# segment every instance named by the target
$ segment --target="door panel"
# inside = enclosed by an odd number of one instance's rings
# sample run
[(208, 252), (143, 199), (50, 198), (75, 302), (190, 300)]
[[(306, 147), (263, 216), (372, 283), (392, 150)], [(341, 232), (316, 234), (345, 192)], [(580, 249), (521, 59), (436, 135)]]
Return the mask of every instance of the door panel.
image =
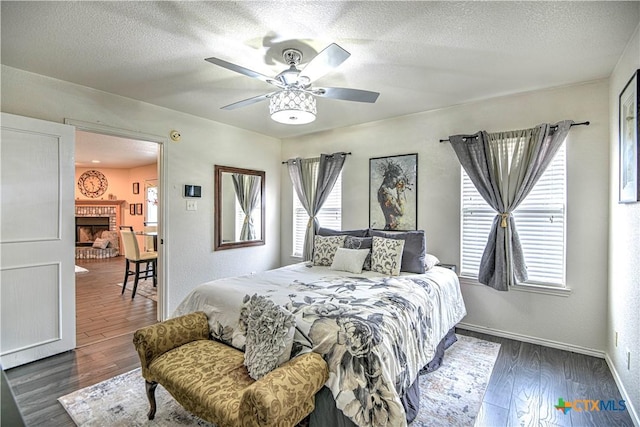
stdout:
[(74, 209), (74, 152), (75, 128), (70, 126), (2, 113), (0, 152), (0, 305), (1, 312), (0, 337), (0, 361), (5, 369), (72, 349), (75, 345)]

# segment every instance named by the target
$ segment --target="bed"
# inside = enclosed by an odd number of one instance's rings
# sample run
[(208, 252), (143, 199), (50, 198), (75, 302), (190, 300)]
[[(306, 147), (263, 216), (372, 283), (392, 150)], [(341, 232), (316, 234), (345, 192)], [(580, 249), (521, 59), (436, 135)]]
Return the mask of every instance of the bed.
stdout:
[[(299, 263), (257, 274), (215, 280), (198, 286), (181, 302), (174, 312), (175, 316), (203, 310), (208, 316), (212, 337), (240, 349), (244, 344), (238, 316), (251, 295), (262, 295), (291, 313), (295, 320), (292, 355), (313, 351), (322, 354), (329, 366), (330, 376), (325, 386), (335, 403), (338, 415), (345, 418), (339, 425), (378, 426), (401, 426), (407, 424), (407, 393), (416, 386), (419, 373), (435, 356), (439, 346), (466, 313), (456, 274), (447, 268), (434, 266), (423, 274), (401, 273), (397, 276), (390, 276), (371, 271), (363, 271), (359, 274), (306, 263)], [(314, 419), (327, 426), (327, 416), (323, 414)]]

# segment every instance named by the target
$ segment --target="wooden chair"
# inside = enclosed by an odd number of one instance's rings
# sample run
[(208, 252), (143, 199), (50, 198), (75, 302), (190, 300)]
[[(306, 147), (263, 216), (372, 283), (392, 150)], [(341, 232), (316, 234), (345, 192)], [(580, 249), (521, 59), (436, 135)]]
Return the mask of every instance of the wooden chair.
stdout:
[[(156, 266), (157, 260), (157, 252), (140, 252), (137, 240), (132, 227), (126, 226), (120, 226), (120, 232), (125, 254), (125, 275), (123, 283), (122, 294), (124, 293), (129, 276), (134, 276), (134, 284), (132, 292), (132, 298), (134, 298), (136, 293), (139, 279), (143, 279), (152, 278), (154, 287), (157, 286)], [(146, 263), (145, 270), (140, 270), (140, 264)], [(131, 270), (131, 263), (135, 264), (135, 270)]]

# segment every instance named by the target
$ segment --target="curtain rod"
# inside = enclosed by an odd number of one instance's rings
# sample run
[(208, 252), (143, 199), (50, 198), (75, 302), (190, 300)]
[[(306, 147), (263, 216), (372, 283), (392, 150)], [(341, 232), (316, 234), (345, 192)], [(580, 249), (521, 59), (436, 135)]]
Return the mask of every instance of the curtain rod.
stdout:
[[(575, 123), (571, 124), (571, 127), (576, 126), (582, 125), (586, 125), (586, 126), (590, 125), (590, 121), (584, 121), (586, 122)], [(450, 142), (449, 139), (441, 139), (439, 140), (441, 143), (446, 142)], [(553, 126), (550, 127), (552, 128), (557, 128), (557, 125)]]
[[(331, 157), (335, 154), (351, 155), (353, 153), (349, 152), (344, 152), (340, 153), (335, 153), (331, 155), (327, 156), (329, 157)], [(287, 161), (283, 161), (282, 164), (286, 164), (288, 163)]]

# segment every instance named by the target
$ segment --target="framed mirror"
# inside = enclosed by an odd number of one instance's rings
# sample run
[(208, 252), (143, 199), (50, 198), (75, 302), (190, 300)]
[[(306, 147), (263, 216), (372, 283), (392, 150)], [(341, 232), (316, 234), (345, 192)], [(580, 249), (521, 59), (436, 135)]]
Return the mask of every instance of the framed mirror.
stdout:
[(223, 250), (243, 247), (265, 245), (265, 172), (262, 171), (215, 165), (215, 241), (214, 250)]

